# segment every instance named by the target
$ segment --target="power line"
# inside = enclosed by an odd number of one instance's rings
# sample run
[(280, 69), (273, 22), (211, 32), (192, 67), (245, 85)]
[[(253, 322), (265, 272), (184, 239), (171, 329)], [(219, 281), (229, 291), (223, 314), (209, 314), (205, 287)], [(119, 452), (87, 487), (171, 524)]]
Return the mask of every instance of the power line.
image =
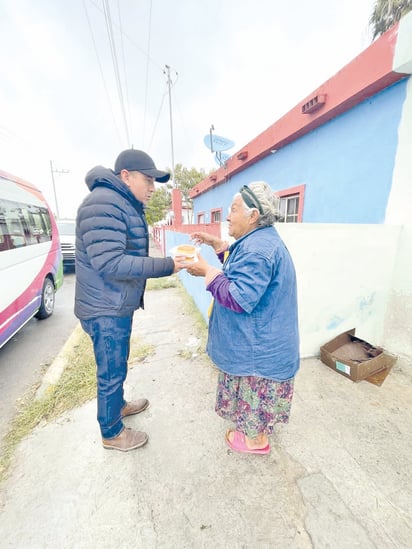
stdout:
[(168, 92), (166, 91), (165, 91), (162, 97), (160, 106), (155, 123), (153, 130), (152, 136), (148, 147), (149, 152), (150, 152), (151, 146), (153, 141), (157, 126), (160, 116), (164, 100)]
[(128, 93), (128, 81), (127, 76), (125, 56), (123, 36), (122, 23), (120, 5), (119, 0), (117, 0), (118, 15), (119, 21), (120, 36), (121, 48), (122, 57), (123, 71), (125, 86), (126, 100), (127, 114), (130, 126), (130, 134), (133, 135), (132, 126), (132, 119), (130, 113), (130, 105)]
[(107, 0), (102, 0), (103, 4), (107, 30), (112, 58), (113, 66), (119, 99), (123, 120), (127, 143), (130, 144), (130, 138), (123, 93), (120, 77), (119, 69), (113, 31), (109, 5)]
[(113, 120), (113, 122), (117, 135), (120, 143), (121, 139), (118, 126), (116, 120), (114, 113), (112, 102), (108, 90), (104, 76), (102, 65), (100, 61), (99, 55), (89, 16), (85, 0), (83, 0), (83, 4), (92, 40), (92, 41), (96, 56), (98, 65), (104, 88), (109, 105)]
[[(143, 147), (145, 142), (146, 126), (147, 101), (148, 95), (148, 87), (149, 59), (149, 55), (147, 55), (146, 60), (146, 70), (145, 93), (144, 113), (143, 128), (143, 141)], [(150, 0), (149, 20), (148, 43), (147, 47), (149, 53), (150, 52), (151, 32), (151, 27), (152, 5), (152, 0)]]
[[(164, 69), (142, 48), (126, 33), (122, 27), (119, 10), (119, 26), (110, 18), (110, 11), (106, 0), (102, 0), (103, 5), (103, 9), (93, 0), (88, 0), (92, 5), (105, 16), (107, 29), (112, 53), (113, 64), (115, 72), (119, 98), (122, 109), (123, 118), (127, 136), (129, 141), (129, 134), (126, 113), (121, 85), (113, 35), (113, 26), (119, 30), (121, 37), (125, 38), (147, 58), (146, 69), (145, 96), (144, 113), (143, 136), (143, 142), (145, 141), (148, 91), (148, 76), (150, 63), (164, 73)], [(150, 150), (155, 134), (161, 111), (165, 95), (161, 98), (161, 103), (156, 120), (148, 149)], [(148, 50), (150, 50), (152, 19), (152, 0), (150, 0)], [(170, 88), (175, 86), (177, 79), (169, 84)], [(124, 69), (126, 66), (125, 60), (123, 56)], [(129, 99), (127, 96), (127, 107), (129, 104)], [(97, 49), (95, 45), (95, 47), (97, 56)]]
[(176, 106), (177, 112), (179, 116), (180, 122), (180, 126), (185, 136), (186, 141), (190, 141), (191, 137), (185, 121), (183, 117), (178, 97), (177, 96), (175, 92), (174, 99), (174, 105)]
[[(159, 69), (159, 71), (163, 71), (163, 69), (160, 64), (155, 61), (154, 60), (148, 53), (147, 51), (146, 51), (137, 44), (136, 43), (127, 33), (123, 31), (123, 33), (124, 37), (128, 39), (132, 45), (142, 53), (155, 67)], [(104, 13), (100, 7), (93, 1), (95, 0), (89, 0), (89, 2), (95, 6), (101, 13)], [(114, 22), (114, 26), (116, 27), (117, 26)]]
[[(123, 37), (127, 39), (133, 47), (137, 49), (141, 54), (145, 56), (147, 63), (146, 71), (145, 94), (144, 114), (143, 129), (143, 137), (142, 135), (143, 144), (146, 140), (147, 112), (148, 90), (148, 80), (149, 64), (151, 64), (157, 69), (163, 73), (163, 67), (153, 59), (149, 53), (138, 45), (131, 36), (130, 36), (121, 28), (113, 22), (113, 26), (117, 28)], [(149, 30), (148, 45), (148, 50), (150, 51), (151, 32), (152, 8), (152, 0), (150, 0)], [(104, 12), (98, 4), (93, 0), (88, 0), (100, 13), (104, 14)]]

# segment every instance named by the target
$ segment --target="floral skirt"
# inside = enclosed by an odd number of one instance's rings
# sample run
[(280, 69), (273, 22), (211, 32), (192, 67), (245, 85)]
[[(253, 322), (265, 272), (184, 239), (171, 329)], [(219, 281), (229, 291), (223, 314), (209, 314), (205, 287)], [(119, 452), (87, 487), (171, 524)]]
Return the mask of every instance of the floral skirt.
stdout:
[(294, 387), (294, 378), (283, 382), (279, 382), (261, 377), (247, 376), (241, 377), (227, 374), (219, 371), (215, 410), (219, 416), (236, 423), (236, 429), (250, 438), (256, 438), (259, 433), (272, 434), (276, 423), (287, 423), (289, 419)]

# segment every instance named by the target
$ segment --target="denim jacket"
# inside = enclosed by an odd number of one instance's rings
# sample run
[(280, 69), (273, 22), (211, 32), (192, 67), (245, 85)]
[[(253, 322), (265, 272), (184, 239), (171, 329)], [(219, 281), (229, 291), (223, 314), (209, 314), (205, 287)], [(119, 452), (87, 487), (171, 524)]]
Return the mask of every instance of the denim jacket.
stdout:
[(235, 241), (229, 248), (229, 256), (223, 265), (224, 275), (230, 280), (229, 291), (244, 312), (234, 312), (215, 301), (210, 319), (207, 352), (218, 368), (229, 374), (240, 376), (256, 376), (281, 381), (293, 378), (299, 367), (299, 342), (296, 275), (292, 260), (286, 247), (274, 227), (265, 227), (256, 229)]

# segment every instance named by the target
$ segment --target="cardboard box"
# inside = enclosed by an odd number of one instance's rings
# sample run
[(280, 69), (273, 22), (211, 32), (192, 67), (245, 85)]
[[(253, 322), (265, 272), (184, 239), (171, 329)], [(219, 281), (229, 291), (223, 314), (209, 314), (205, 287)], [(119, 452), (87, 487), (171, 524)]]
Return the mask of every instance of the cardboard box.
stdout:
[(381, 347), (375, 347), (369, 343), (355, 336), (355, 329), (351, 329), (339, 335), (324, 345), (320, 349), (320, 358), (323, 363), (337, 372), (353, 381), (357, 382), (371, 377), (371, 383), (373, 376), (380, 372), (388, 372), (379, 378), (383, 381), (396, 361), (396, 357), (386, 352)]

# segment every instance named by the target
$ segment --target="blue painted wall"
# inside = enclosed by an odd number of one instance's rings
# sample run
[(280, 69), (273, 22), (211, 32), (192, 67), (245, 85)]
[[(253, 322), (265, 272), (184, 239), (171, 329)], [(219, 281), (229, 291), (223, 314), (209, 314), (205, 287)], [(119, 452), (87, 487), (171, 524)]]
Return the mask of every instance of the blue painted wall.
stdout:
[(352, 223), (379, 224), (384, 222), (386, 207), (391, 185), (398, 139), (398, 128), (406, 93), (407, 79), (404, 79), (287, 146), (246, 169), (227, 182), (193, 200), (195, 213), (205, 211), (209, 216), (211, 208), (222, 207), (224, 220), (233, 196), (242, 185), (258, 180), (266, 180), (275, 191), (305, 184), (303, 221), (314, 223)]
[[(178, 275), (188, 293), (193, 299), (196, 305), (206, 322), (208, 321), (207, 313), (211, 300), (211, 294), (205, 290), (205, 282), (203, 277), (194, 277), (190, 275), (183, 269)], [(189, 235), (186, 233), (182, 233), (171, 231), (165, 231), (166, 243), (166, 255), (168, 255), (168, 251), (172, 249), (176, 245), (189, 242)], [(209, 264), (221, 267), (221, 265), (216, 255), (210, 246), (202, 245), (200, 248), (201, 255), (207, 260)]]

